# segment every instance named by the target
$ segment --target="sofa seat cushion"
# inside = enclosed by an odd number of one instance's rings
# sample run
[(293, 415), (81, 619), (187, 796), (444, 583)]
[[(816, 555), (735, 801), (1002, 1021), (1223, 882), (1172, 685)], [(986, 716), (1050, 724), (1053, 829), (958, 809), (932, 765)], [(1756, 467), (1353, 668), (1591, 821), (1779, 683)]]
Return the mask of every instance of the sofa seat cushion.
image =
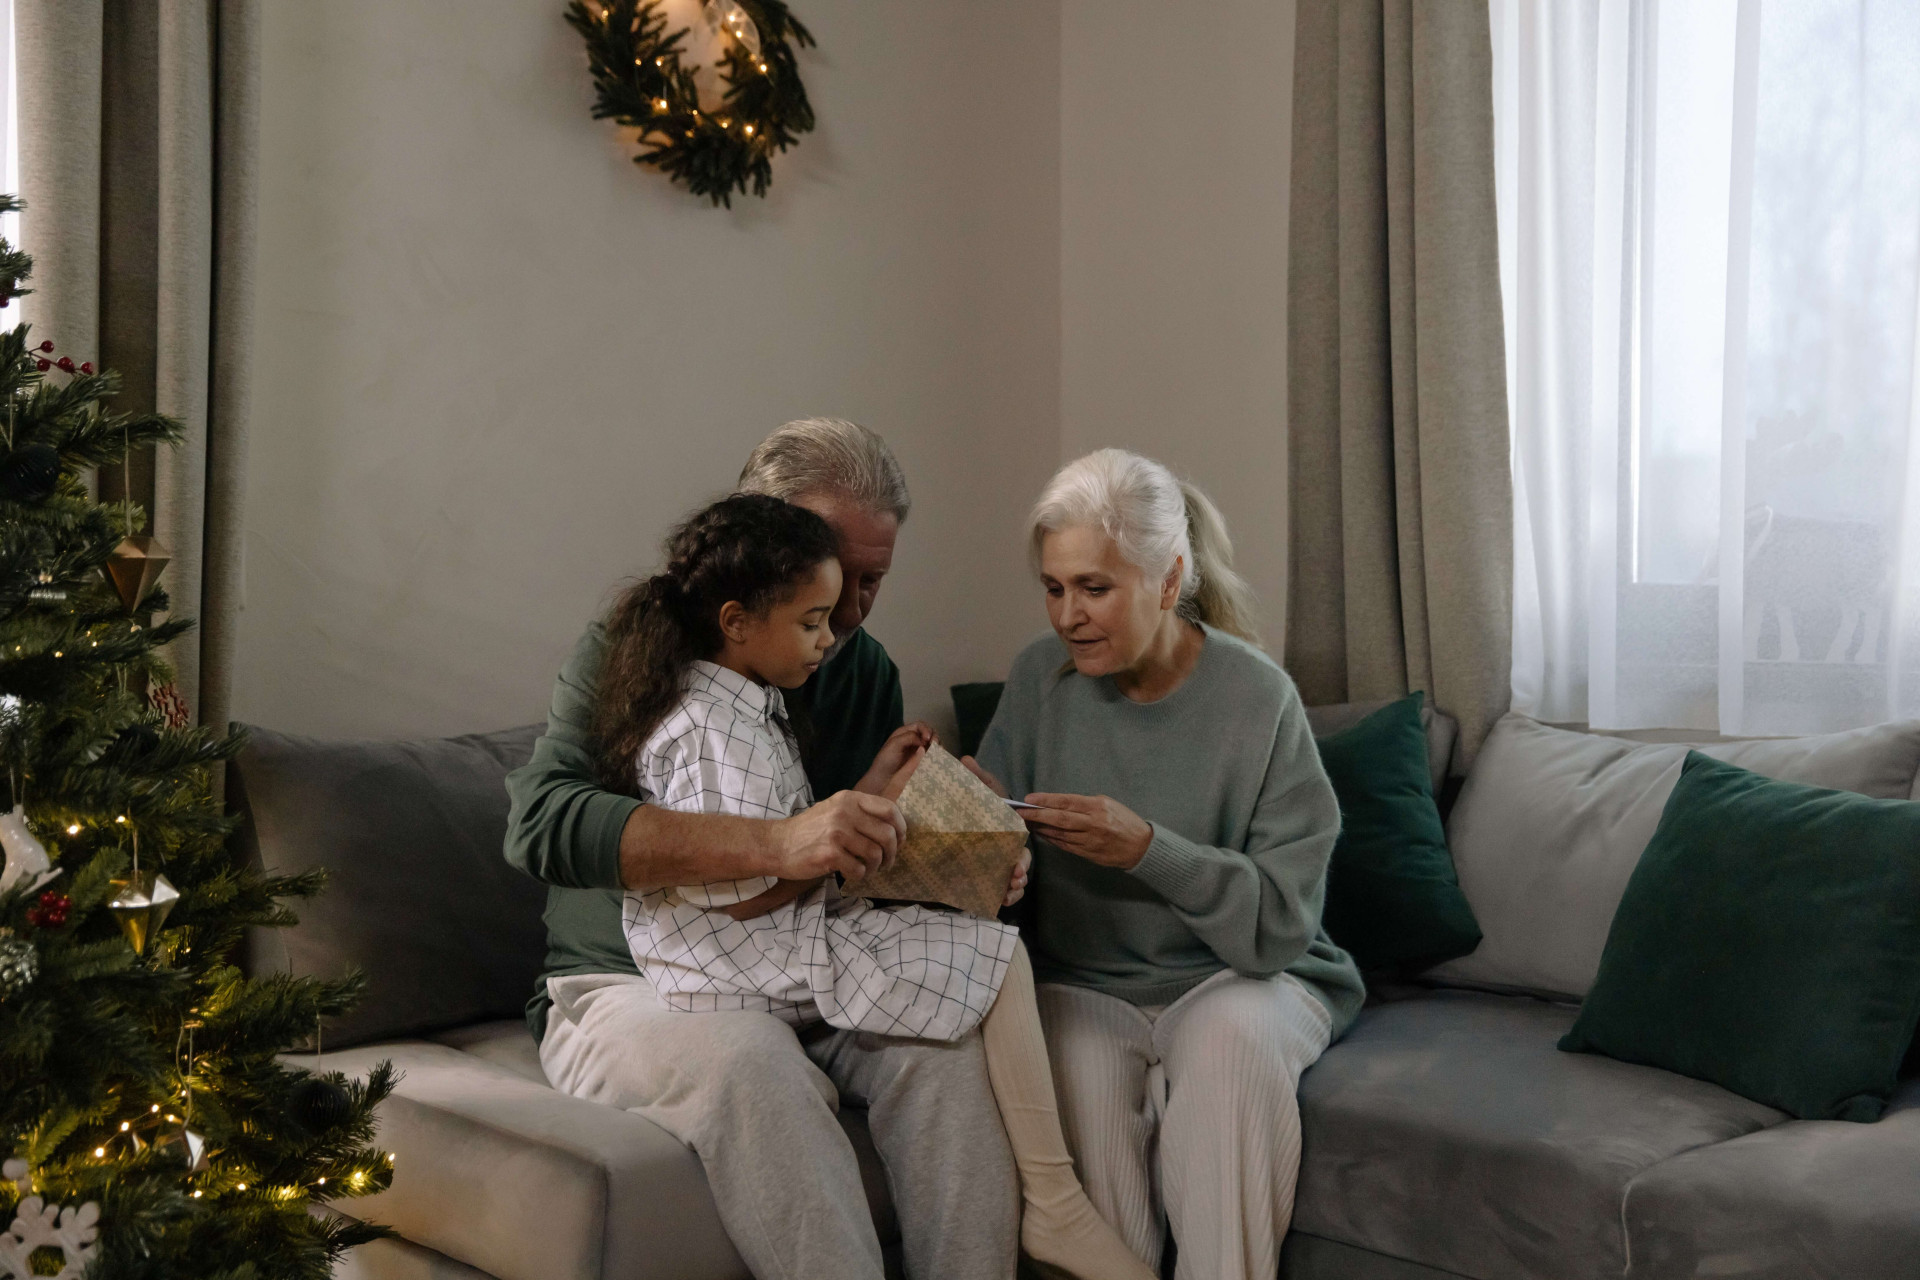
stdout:
[(404, 1239), (384, 1238), (352, 1249), (334, 1265), (330, 1280), (496, 1280), (483, 1272)]
[(1863, 1125), (1837, 1121), (1793, 1122), (1678, 1155), (1642, 1173), (1627, 1189), (1624, 1216), (1631, 1249), (1629, 1276), (1639, 1280), (1672, 1280), (1700, 1276), (1738, 1276), (1752, 1280), (1892, 1280), (1920, 1275), (1920, 1081), (1908, 1081), (1878, 1122)]
[[(387, 1192), (340, 1204), (351, 1216), (392, 1226), (406, 1239), (503, 1280), (593, 1280), (615, 1276), (746, 1278), (748, 1274), (723, 1227), (697, 1155), (660, 1127), (636, 1114), (564, 1095), (548, 1085), (523, 1020), (513, 1018), (442, 1033), (433, 1041), (388, 1041), (325, 1054), (323, 1069), (362, 1077), (380, 1061), (391, 1060), (402, 1076), (392, 1096), (380, 1107), (378, 1143), (395, 1155), (394, 1182)], [(864, 1108), (842, 1107), (839, 1118), (860, 1163), (864, 1187), (882, 1244), (898, 1238), (884, 1167), (869, 1136)], [(311, 1056), (285, 1055), (288, 1065), (312, 1068)]]
[(1782, 1122), (1784, 1114), (1701, 1081), (1592, 1056), (1561, 1053), (1555, 1045), (1574, 1020), (1573, 1007), (1525, 998), (1446, 990), (1374, 1007), (1303, 1077), (1299, 1094), (1305, 1136), (1293, 1226), (1303, 1233), (1471, 1277), (1555, 1280), (1621, 1275), (1628, 1261), (1619, 1208), (1633, 1177), (1679, 1152), (1749, 1134)]
[(488, 1062), (542, 1087), (550, 1087), (539, 1057), (539, 1046), (530, 1035), (524, 1017), (480, 1023), (434, 1034), (425, 1038)]

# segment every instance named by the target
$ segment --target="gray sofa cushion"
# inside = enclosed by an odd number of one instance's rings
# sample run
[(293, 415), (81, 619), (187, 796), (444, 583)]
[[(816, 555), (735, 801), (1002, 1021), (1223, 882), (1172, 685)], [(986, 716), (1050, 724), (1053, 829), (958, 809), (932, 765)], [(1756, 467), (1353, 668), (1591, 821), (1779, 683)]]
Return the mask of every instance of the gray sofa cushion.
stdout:
[[(1434, 796), (1438, 799), (1442, 794), (1451, 764), (1458, 733), (1458, 724), (1450, 715), (1435, 710), (1429, 698), (1423, 701), (1421, 717), (1426, 733), (1429, 772)], [(1335, 704), (1306, 708), (1310, 731), (1315, 738), (1322, 738), (1349, 728), (1398, 699), (1381, 699), (1366, 702)]]
[(1795, 1122), (1675, 1156), (1644, 1173), (1628, 1187), (1624, 1216), (1632, 1248), (1629, 1275), (1637, 1280), (1678, 1280), (1699, 1276), (1737, 1276), (1754, 1280), (1897, 1280), (1920, 1276), (1920, 1081), (1908, 1082), (1878, 1123)]
[(1367, 1009), (1349, 1034), (1304, 1075), (1299, 1093), (1305, 1138), (1293, 1227), (1306, 1234), (1466, 1276), (1559, 1279), (1621, 1275), (1628, 1261), (1619, 1212), (1624, 1188), (1637, 1174), (1680, 1151), (1758, 1131), (1784, 1120), (1783, 1114), (1705, 1083), (1660, 1071), (1556, 1050), (1556, 1041), (1573, 1021), (1572, 1008), (1519, 997), (1443, 991)]
[(1283, 1241), (1279, 1273), (1280, 1280), (1460, 1280), (1456, 1273), (1443, 1271), (1292, 1230)]
[[(1684, 744), (1647, 744), (1557, 728), (1512, 714), (1495, 724), (1448, 819), (1448, 839), (1461, 885), (1484, 935), (1474, 953), (1428, 971), (1433, 980), (1583, 997), (1594, 980), (1612, 919), (1630, 877), (1653, 833), (1689, 749)], [(1890, 799), (1910, 798), (1920, 766), (1920, 721), (1910, 721), (1804, 738), (1728, 740), (1700, 747), (1702, 753), (1778, 779)]]
[(334, 977), (356, 967), (370, 979), (365, 1000), (349, 1014), (328, 1024), (324, 1043), (336, 1046), (517, 1015), (542, 968), (545, 888), (510, 868), (502, 854), (507, 812), (504, 775), (528, 759), (540, 725), (494, 733), (408, 742), (333, 742), (249, 728), (249, 744), (229, 770), (229, 797), (246, 819), (240, 837), (246, 854), (269, 872), (291, 874), (322, 866), (330, 873), (324, 893), (295, 907), (302, 920), (293, 928), (254, 931), (247, 961), (255, 972), (281, 970)]
[[(402, 1074), (394, 1094), (381, 1106), (378, 1142), (396, 1157), (390, 1190), (338, 1206), (356, 1217), (393, 1226), (408, 1240), (502, 1280), (587, 1280), (640, 1275), (661, 1280), (748, 1280), (748, 1273), (723, 1228), (698, 1157), (665, 1131), (637, 1114), (564, 1095), (546, 1084), (523, 1020), (516, 1018), (444, 1033), (437, 1042), (403, 1040), (326, 1053), (323, 1066), (361, 1078), (378, 1062), (390, 1059)], [(839, 1116), (859, 1161), (870, 1208), (883, 1245), (898, 1238), (883, 1165), (870, 1140), (864, 1109), (848, 1107)], [(312, 1067), (310, 1056), (286, 1055), (289, 1065)]]

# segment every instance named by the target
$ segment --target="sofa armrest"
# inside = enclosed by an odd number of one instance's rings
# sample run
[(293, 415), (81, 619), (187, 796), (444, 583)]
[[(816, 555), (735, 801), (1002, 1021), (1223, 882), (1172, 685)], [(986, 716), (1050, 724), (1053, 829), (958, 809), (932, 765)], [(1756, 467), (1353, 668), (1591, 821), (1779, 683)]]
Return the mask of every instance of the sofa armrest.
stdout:
[[(408, 1239), (505, 1280), (585, 1280), (642, 1275), (668, 1280), (731, 1280), (749, 1275), (725, 1233), (697, 1155), (652, 1122), (629, 1112), (575, 1099), (494, 1064), (440, 1044), (402, 1040), (326, 1054), (323, 1068), (362, 1077), (382, 1060), (391, 1060), (403, 1078), (380, 1110), (379, 1143), (395, 1155), (393, 1187), (383, 1193), (341, 1205), (352, 1216), (390, 1225)], [(288, 1066), (312, 1067), (311, 1056), (288, 1055)]]

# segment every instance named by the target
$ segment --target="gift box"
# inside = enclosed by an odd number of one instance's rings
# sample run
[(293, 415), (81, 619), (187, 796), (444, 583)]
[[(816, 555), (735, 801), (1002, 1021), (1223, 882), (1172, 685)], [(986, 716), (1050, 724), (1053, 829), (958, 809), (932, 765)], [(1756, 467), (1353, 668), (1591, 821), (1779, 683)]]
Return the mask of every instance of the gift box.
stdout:
[(1023, 823), (1004, 802), (937, 743), (905, 764), (882, 793), (895, 800), (905, 818), (907, 833), (894, 863), (851, 887), (859, 896), (945, 904), (989, 919), (997, 915), (1028, 836)]

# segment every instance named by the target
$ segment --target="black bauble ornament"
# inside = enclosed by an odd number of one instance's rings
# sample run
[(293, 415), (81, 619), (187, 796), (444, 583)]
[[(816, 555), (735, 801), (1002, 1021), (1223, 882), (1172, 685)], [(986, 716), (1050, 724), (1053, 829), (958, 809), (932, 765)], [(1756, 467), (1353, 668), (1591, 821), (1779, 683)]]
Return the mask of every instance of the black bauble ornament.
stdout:
[(295, 1123), (311, 1135), (318, 1136), (337, 1128), (349, 1120), (352, 1113), (352, 1103), (346, 1091), (338, 1085), (323, 1078), (309, 1075), (295, 1085), (290, 1095), (290, 1114)]
[(139, 759), (151, 753), (160, 745), (159, 733), (150, 725), (137, 722), (122, 729), (116, 736), (109, 750), (114, 762), (126, 762)]
[(51, 495), (56, 487), (61, 468), (58, 451), (45, 443), (34, 443), (17, 448), (0, 460), (0, 496), (12, 501), (38, 503)]

